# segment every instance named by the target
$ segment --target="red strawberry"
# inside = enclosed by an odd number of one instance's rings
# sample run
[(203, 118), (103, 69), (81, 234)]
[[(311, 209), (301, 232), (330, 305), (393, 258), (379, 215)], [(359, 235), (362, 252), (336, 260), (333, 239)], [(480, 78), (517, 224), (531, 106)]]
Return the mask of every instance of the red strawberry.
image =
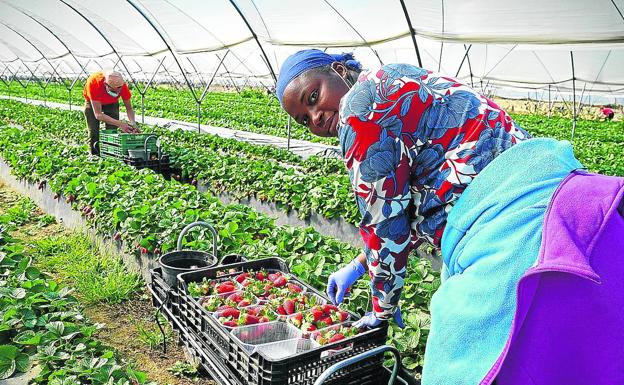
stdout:
[(283, 306), (281, 305), (279, 305), (276, 310), (278, 314), (283, 315), (287, 315), (287, 314)]
[(231, 283), (229, 282), (225, 282), (218, 285), (217, 284), (216, 290), (218, 294), (229, 293), (227, 292), (235, 291), (236, 287)]
[(266, 278), (266, 276), (264, 272), (262, 271), (258, 272), (257, 271), (255, 278), (260, 281), (264, 281)]
[(265, 316), (261, 316), (258, 320), (259, 323), (269, 322), (269, 318)]
[(291, 317), (291, 321), (293, 324), (294, 325), (298, 327), (302, 325), (303, 317), (302, 313), (297, 313)]
[(238, 302), (242, 300), (243, 298), (243, 296), (239, 293), (233, 293), (228, 296), (227, 295), (227, 300), (233, 301), (234, 302)]
[[(323, 318), (316, 324), (320, 327), (319, 328), (332, 325), (333, 323), (333, 322), (332, 318), (328, 316), (328, 317)], [(323, 326), (320, 325), (322, 324)]]
[(141, 247), (140, 250), (141, 254), (148, 254), (148, 252), (149, 252), (147, 248), (143, 247)]
[(243, 307), (249, 306), (252, 303), (249, 300), (245, 299), (244, 299), (239, 302), (238, 301), (238, 306)]
[(311, 312), (313, 318), (313, 322), (317, 322), (323, 317), (323, 313), (322, 310), (318, 309), (313, 309)]
[(223, 325), (229, 327), (234, 327), (238, 326), (236, 321), (230, 320), (228, 321), (226, 321), (222, 322)]
[(248, 314), (244, 315), (241, 315), (238, 322), (239, 325), (248, 325), (257, 324), (259, 321), (258, 317), (257, 317), (253, 315)]
[(273, 282), (279, 277), (280, 277), (281, 274), (279, 273), (272, 273), (268, 274), (268, 279)]
[(336, 312), (334, 317), (333, 318), (338, 322), (343, 322), (347, 320), (349, 316), (347, 312), (343, 311), (340, 311)]
[(286, 285), (287, 283), (287, 281), (285, 277), (281, 276), (275, 279), (274, 284), (275, 287), (282, 287)]
[(299, 293), (303, 290), (302, 289), (301, 287), (297, 285), (292, 283), (288, 283), (287, 286), (290, 291), (294, 293)]
[(251, 275), (247, 272), (245, 272), (239, 275), (235, 278), (237, 282), (242, 283), (246, 278), (250, 276)]
[(223, 317), (229, 317), (238, 318), (240, 314), (240, 311), (236, 309), (229, 307), (221, 311), (220, 315)]
[(322, 306), (323, 311), (325, 314), (329, 314), (331, 310), (339, 310), (337, 306), (330, 304), (326, 304)]
[(332, 343), (343, 339), (345, 338), (343, 334), (339, 333), (337, 333), (331, 337), (328, 342), (328, 343)]
[(295, 306), (293, 301), (289, 299), (288, 299), (284, 301), (284, 306), (283, 304), (284, 309), (288, 315), (293, 314), (295, 311)]

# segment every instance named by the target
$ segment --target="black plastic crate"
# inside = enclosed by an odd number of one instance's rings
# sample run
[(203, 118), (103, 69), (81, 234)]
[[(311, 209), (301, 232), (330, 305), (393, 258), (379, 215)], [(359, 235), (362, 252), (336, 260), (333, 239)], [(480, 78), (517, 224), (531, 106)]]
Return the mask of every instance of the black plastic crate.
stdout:
[(150, 288), (153, 294), (158, 300), (158, 306), (155, 302), (155, 297), (152, 301), (155, 307), (160, 307), (161, 305), (171, 312), (173, 316), (179, 317), (179, 295), (177, 290), (173, 290), (168, 286), (163, 277), (161, 268), (159, 267), (154, 269), (150, 270), (150, 278), (151, 276)]
[[(288, 265), (278, 257), (251, 261), (202, 269), (178, 275), (180, 313), (181, 323), (186, 326), (200, 347), (214, 353), (212, 356), (219, 361), (219, 365), (226, 367), (237, 375), (243, 384), (256, 385), (288, 385), (293, 384), (312, 385), (324, 370), (332, 365), (345, 359), (385, 344), (388, 325), (384, 322), (380, 328), (372, 329), (343, 341), (326, 345), (281, 360), (272, 360), (257, 353), (250, 355), (238, 341), (233, 337), (199, 305), (198, 301), (187, 294), (187, 285), (191, 282), (199, 282), (204, 278), (211, 279), (236, 275), (243, 270), (273, 269), (289, 273)], [(365, 362), (350, 366), (336, 373), (327, 384), (378, 384), (382, 373), (383, 356), (380, 355)], [(325, 355), (344, 343), (352, 344), (352, 348), (339, 351), (332, 355)], [(316, 289), (302, 282), (308, 291), (323, 297)]]

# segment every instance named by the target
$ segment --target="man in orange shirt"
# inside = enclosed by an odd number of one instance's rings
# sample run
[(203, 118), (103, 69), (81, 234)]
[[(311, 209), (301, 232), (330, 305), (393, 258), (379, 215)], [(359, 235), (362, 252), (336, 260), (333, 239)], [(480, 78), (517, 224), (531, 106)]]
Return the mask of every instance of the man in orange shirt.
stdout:
[[(116, 127), (120, 128), (123, 133), (138, 132), (136, 127), (135, 116), (131, 103), (131, 93), (121, 74), (115, 71), (109, 70), (94, 73), (90, 75), (85, 84), (83, 95), (85, 99), (85, 106), (84, 113), (89, 131), (90, 151), (92, 155), (99, 155), (99, 132), (100, 122), (104, 122), (108, 130)], [(119, 105), (118, 100), (121, 97), (126, 108), (126, 112), (130, 123), (119, 120)]]

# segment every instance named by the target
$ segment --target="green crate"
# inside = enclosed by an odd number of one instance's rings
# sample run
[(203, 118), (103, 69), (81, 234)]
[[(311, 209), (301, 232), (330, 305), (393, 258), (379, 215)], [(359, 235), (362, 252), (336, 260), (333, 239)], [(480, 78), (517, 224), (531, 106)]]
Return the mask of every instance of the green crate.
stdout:
[(103, 157), (124, 158), (124, 154), (120, 146), (113, 145), (106, 143), (101, 143), (100, 146), (100, 152)]
[[(139, 134), (123, 133), (119, 133), (115, 130), (102, 130), (100, 133), (100, 147), (105, 146), (109, 150), (107, 152), (122, 157), (128, 155), (128, 149), (142, 149), (145, 145), (145, 139), (152, 134), (144, 133)], [(149, 140), (147, 148), (153, 153), (157, 152), (156, 142), (157, 138), (154, 138)], [(114, 146), (118, 149), (113, 149)]]
[[(137, 134), (129, 133), (110, 133), (102, 131), (100, 134), (100, 141), (118, 145), (123, 148), (139, 148), (144, 146), (145, 140), (148, 137), (154, 134), (144, 133)], [(152, 139), (148, 142), (148, 146), (153, 145), (155, 149), (157, 135), (156, 138)]]

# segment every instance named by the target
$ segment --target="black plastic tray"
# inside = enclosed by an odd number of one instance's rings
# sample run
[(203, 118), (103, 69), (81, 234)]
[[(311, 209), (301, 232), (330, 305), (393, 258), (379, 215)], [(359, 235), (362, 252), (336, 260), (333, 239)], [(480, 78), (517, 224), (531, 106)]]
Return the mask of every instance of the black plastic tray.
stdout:
[[(178, 295), (181, 324), (186, 327), (201, 347), (211, 352), (220, 365), (226, 367), (237, 375), (243, 384), (256, 385), (285, 385), (289, 384), (312, 385), (325, 369), (342, 360), (385, 344), (388, 325), (384, 322), (381, 327), (372, 329), (343, 341), (326, 345), (281, 360), (272, 360), (258, 353), (251, 354), (207, 313), (196, 300), (187, 294), (187, 285), (191, 282), (199, 282), (204, 278), (208, 279), (235, 275), (244, 270), (272, 269), (289, 272), (287, 264), (279, 258), (267, 258), (252, 261), (196, 270), (178, 275)], [(383, 356), (379, 355), (365, 362), (352, 365), (336, 373), (327, 384), (378, 384), (382, 374)], [(341, 351), (329, 356), (325, 356), (326, 352), (346, 343), (352, 343), (351, 349)], [(311, 292), (323, 297), (317, 290), (303, 282), (300, 282)]]

